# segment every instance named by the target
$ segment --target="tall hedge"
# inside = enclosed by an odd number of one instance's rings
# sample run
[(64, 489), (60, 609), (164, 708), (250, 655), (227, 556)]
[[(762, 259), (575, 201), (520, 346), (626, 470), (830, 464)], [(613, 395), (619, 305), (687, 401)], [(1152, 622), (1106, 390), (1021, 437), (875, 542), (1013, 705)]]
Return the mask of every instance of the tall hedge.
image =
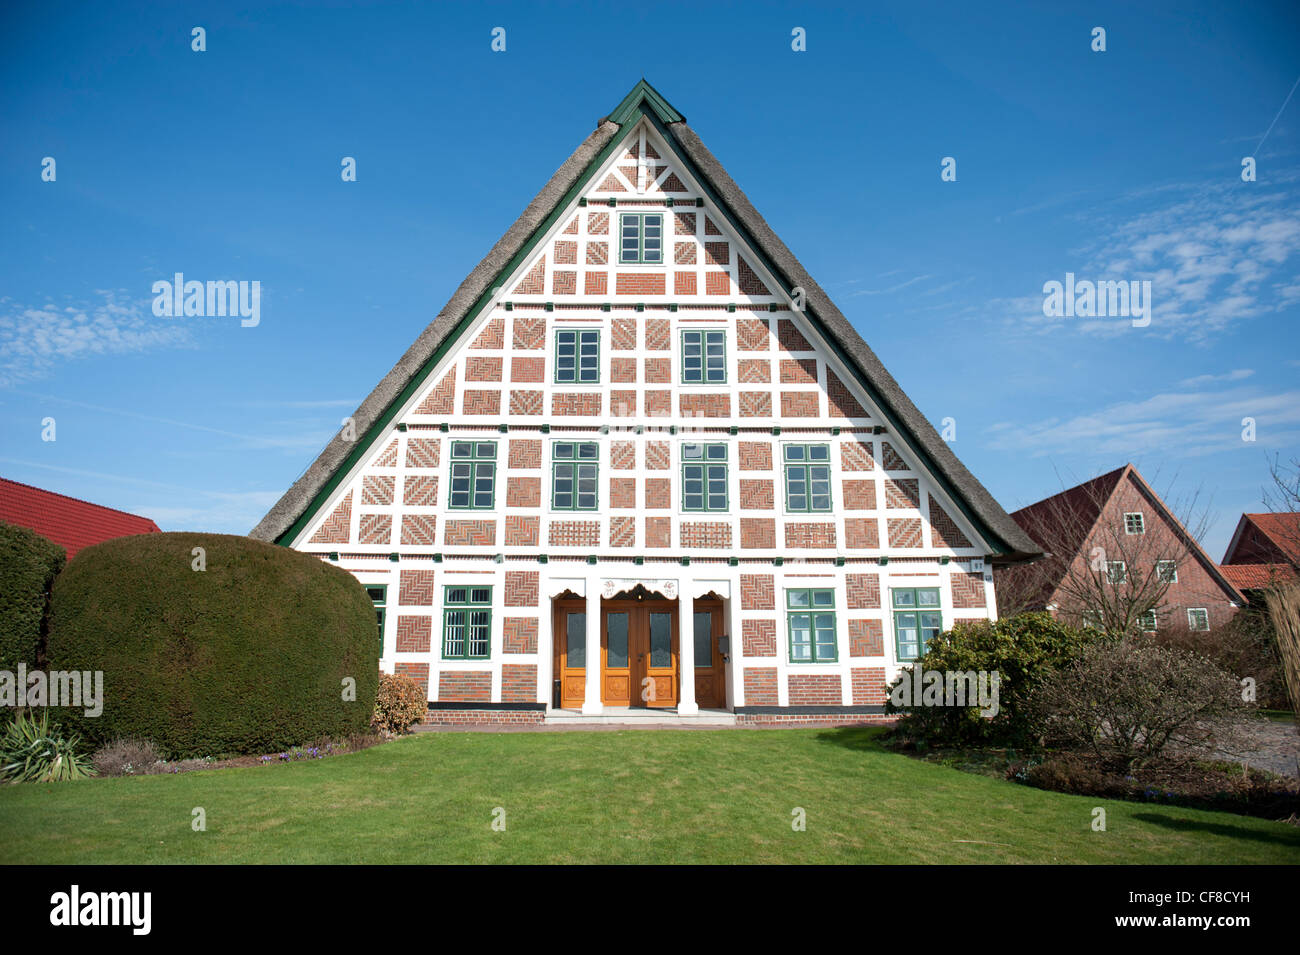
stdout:
[(63, 547), (26, 528), (0, 522), (0, 670), (15, 671), (20, 662), (32, 668), (38, 664), (43, 643), (50, 593), (55, 578), (65, 565), (66, 553)]
[[(65, 710), (66, 721), (96, 743), (120, 737), (148, 737), (170, 758), (264, 752), (366, 729), (372, 715), (378, 679), (378, 644), (373, 607), (362, 585), (345, 571), (296, 551), (238, 536), (190, 533), (163, 533), (110, 540), (79, 552), (55, 583), (48, 650), (51, 669), (103, 671), (105, 703), (99, 718)], [(346, 679), (355, 680), (355, 700), (343, 699)], [(202, 548), (206, 569), (196, 570), (195, 548)]]

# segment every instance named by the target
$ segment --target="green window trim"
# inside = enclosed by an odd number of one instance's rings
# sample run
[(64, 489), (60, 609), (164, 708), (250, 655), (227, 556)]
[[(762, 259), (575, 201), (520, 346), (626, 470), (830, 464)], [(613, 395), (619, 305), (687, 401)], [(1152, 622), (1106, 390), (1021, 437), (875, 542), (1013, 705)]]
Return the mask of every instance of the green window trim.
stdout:
[(448, 508), (455, 510), (494, 510), (497, 461), (497, 445), (495, 441), (464, 440), (452, 440), (450, 455), (450, 470)]
[(596, 442), (556, 441), (552, 443), (552, 480), (551, 509), (561, 511), (596, 511), (599, 505), (599, 446)]
[(834, 600), (834, 590), (830, 588), (795, 588), (786, 590), (788, 663), (795, 664), (838, 663), (838, 632)]
[(1208, 632), (1210, 629), (1210, 620), (1207, 608), (1187, 608), (1188, 629), (1197, 632)]
[(830, 448), (828, 444), (786, 444), (782, 451), (785, 485), (785, 510), (790, 513), (824, 513), (833, 511)]
[(725, 329), (681, 329), (680, 334), (681, 353), (680, 366), (680, 383), (714, 385), (727, 383), (726, 336)]
[(443, 660), (477, 660), (490, 659), (492, 628), (492, 586), (446, 585), (444, 589), (442, 655)]
[(664, 213), (624, 213), (619, 216), (618, 250), (619, 264), (631, 264), (664, 265)]
[(681, 446), (681, 511), (692, 513), (720, 513), (729, 511), (729, 474), (727, 445), (723, 443), (687, 442)]
[(891, 605), (894, 628), (896, 659), (900, 662), (916, 661), (923, 657), (930, 641), (943, 631), (939, 587), (914, 587), (909, 588), (891, 588)]
[(555, 341), (553, 379), (553, 384), (592, 385), (600, 383), (600, 330), (593, 328), (565, 328), (556, 330)]
[(380, 655), (383, 656), (387, 599), (386, 598), (387, 584), (365, 584), (366, 591), (371, 600), (376, 612), (380, 644)]
[(1138, 621), (1139, 627), (1142, 632), (1156, 632), (1158, 628), (1158, 616), (1155, 610), (1150, 610), (1139, 615)]

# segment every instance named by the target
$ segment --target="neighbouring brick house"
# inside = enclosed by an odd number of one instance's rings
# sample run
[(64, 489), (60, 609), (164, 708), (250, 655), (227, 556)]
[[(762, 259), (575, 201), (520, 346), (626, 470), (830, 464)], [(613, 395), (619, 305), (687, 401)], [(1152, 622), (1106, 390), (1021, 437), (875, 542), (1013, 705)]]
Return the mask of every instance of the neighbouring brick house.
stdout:
[(1047, 609), (1076, 623), (1110, 623), (1097, 619), (1142, 603), (1149, 594), (1160, 594), (1154, 606), (1140, 614), (1139, 628), (1147, 633), (1169, 629), (1214, 630), (1226, 623), (1244, 603), (1243, 597), (1131, 463), (1010, 514), (1047, 555), (1037, 563), (1000, 568), (996, 574), (1000, 612), (1005, 615), (1023, 610)]
[(1251, 513), (1243, 514), (1229, 544), (1220, 568), (1230, 582), (1249, 597), (1251, 591), (1259, 591), (1273, 584), (1294, 579), (1300, 563), (1300, 514), (1289, 512), (1275, 513)]
[(1032, 559), (1037, 549), (960, 462), (675, 110), (642, 81), (572, 155), (355, 414), (357, 438), (339, 435), (252, 533), (338, 563), (368, 586), (380, 612), (383, 668), (412, 675), (427, 687), (432, 720), (539, 720), (552, 704), (590, 714), (620, 706), (674, 707), (682, 715), (723, 707), (746, 721), (879, 719), (887, 681), (936, 633), (959, 620), (993, 617), (992, 564)]

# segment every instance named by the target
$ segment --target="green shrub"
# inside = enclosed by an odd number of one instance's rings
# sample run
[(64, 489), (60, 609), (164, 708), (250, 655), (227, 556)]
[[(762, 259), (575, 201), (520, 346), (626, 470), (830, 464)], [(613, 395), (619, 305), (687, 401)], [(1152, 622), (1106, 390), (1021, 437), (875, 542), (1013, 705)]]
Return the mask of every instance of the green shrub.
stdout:
[(64, 735), (59, 724), (50, 725), (48, 710), (42, 710), (37, 718), (28, 710), (22, 710), (0, 735), (0, 779), (9, 782), (51, 782), (85, 778), (96, 773), (83, 754), (79, 752), (80, 738), (76, 733)]
[(40, 664), (44, 646), (50, 593), (55, 578), (66, 562), (66, 552), (62, 547), (26, 528), (0, 522), (0, 670), (15, 671), (20, 663), (34, 668)]
[(420, 722), (428, 713), (427, 694), (422, 685), (407, 675), (383, 673), (380, 677), (372, 725), (379, 731), (389, 734), (403, 734), (413, 725)]
[[(888, 712), (904, 712), (897, 731), (901, 737), (924, 742), (956, 745), (983, 742), (1023, 743), (1031, 739), (1033, 730), (1025, 707), (1029, 694), (1050, 668), (1064, 666), (1075, 659), (1096, 636), (1055, 621), (1049, 613), (1025, 613), (993, 622), (985, 620), (961, 623), (931, 641), (924, 656), (916, 665), (924, 671), (965, 672), (969, 671), (999, 674), (997, 715), (986, 720), (975, 706), (887, 706)], [(902, 681), (913, 679), (909, 670), (904, 669), (890, 691)]]
[[(166, 758), (264, 753), (328, 735), (343, 736), (369, 728), (379, 670), (374, 610), (364, 588), (349, 573), (311, 556), (242, 536), (167, 532), (111, 540), (78, 552), (54, 587), (48, 656), (51, 669), (103, 671), (103, 713), (88, 719), (80, 710), (67, 710), (67, 720), (97, 744), (121, 738), (150, 738)], [(205, 570), (194, 570), (194, 548), (204, 549)], [(355, 680), (354, 699), (344, 700), (345, 680)]]

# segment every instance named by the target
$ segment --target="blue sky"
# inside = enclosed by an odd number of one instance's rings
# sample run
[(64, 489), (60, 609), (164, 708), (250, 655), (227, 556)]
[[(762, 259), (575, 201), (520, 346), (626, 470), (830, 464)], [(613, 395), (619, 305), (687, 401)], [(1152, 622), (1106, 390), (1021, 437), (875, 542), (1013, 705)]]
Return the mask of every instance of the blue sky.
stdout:
[[(677, 107), (931, 420), (957, 419), (956, 452), (1009, 511), (1131, 459), (1160, 490), (1210, 510), (1206, 547), (1217, 560), (1241, 511), (1260, 510), (1271, 455), (1300, 456), (1300, 95), (1281, 107), (1300, 74), (1300, 13), (1294, 3), (1187, 4), (576, 4), (148, 4), (96, 5), (6, 3), (0, 32), (0, 475), (153, 517), (165, 528), (246, 533), (307, 465), (570, 152), (643, 75)], [(150, 285), (179, 271), (191, 277), (260, 280), (261, 324), (248, 329), (231, 319), (155, 319)], [(1151, 279), (1153, 322), (1044, 318), (1042, 285), (1071, 272), (1088, 279)], [(358, 182), (340, 182), (340, 157), (357, 157)], [(1257, 182), (1241, 182), (1241, 158), (1256, 155)], [(190, 51), (191, 27), (207, 29), (207, 52)], [(940, 160), (957, 159), (957, 181), (941, 182)], [(807, 30), (807, 52), (790, 50), (792, 28)], [(506, 28), (507, 52), (489, 50), (495, 26)], [(44, 156), (56, 158), (57, 181), (40, 181)], [(1090, 50), (1093, 27), (1106, 28), (1106, 52)], [(42, 418), (55, 418), (57, 441), (41, 441)], [(1242, 417), (1256, 419), (1256, 441), (1242, 441)]]

